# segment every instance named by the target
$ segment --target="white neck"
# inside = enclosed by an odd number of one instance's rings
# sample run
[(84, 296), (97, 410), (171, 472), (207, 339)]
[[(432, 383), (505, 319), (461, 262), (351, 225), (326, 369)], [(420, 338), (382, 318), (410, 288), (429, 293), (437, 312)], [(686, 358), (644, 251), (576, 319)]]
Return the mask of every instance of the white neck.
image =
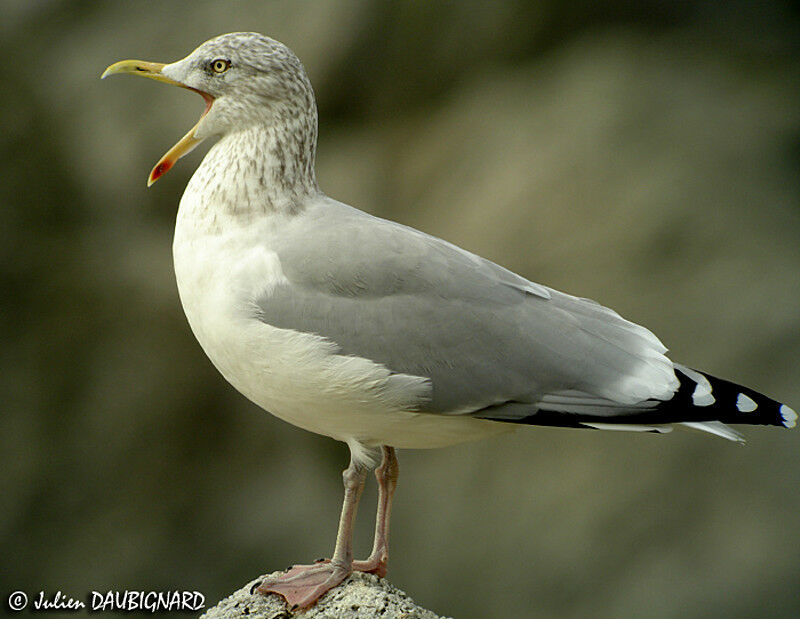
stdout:
[(181, 201), (181, 212), (178, 217), (189, 217), (205, 221), (207, 225), (222, 219), (235, 218), (244, 223), (251, 219), (272, 213), (290, 214), (302, 209), (307, 198), (319, 192), (314, 173), (314, 159), (316, 143), (316, 126), (299, 131), (276, 130), (273, 126), (255, 125), (223, 136), (210, 150), (192, 177)]

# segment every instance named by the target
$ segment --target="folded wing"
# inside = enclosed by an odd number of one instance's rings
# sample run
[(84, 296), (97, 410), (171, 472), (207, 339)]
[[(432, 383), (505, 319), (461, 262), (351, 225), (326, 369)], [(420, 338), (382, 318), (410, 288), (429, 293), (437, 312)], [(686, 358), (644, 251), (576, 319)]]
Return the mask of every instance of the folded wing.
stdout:
[(442, 414), (470, 414), (512, 421), (537, 412), (540, 403), (564, 393), (577, 393), (594, 400), (614, 403), (616, 414), (637, 413), (643, 401), (669, 399), (679, 386), (671, 361), (664, 356), (666, 349), (653, 334), (595, 302), (561, 293), (528, 281), (495, 264), (421, 232), (330, 202), (308, 215), (294, 233), (290, 227), (274, 246), (288, 282), (276, 286), (257, 300), (260, 319), (276, 327), (314, 333), (335, 342), (341, 354), (363, 357), (386, 366), (390, 371), (424, 377), (432, 381), (432, 396), (421, 411)]

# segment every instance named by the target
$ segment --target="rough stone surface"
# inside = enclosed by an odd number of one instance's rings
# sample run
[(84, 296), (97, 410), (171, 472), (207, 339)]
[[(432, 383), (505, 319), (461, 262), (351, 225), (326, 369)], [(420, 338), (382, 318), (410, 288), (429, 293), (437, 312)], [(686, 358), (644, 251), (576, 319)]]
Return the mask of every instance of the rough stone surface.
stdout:
[(431, 611), (420, 607), (402, 591), (394, 587), (387, 581), (371, 574), (354, 573), (343, 584), (324, 595), (315, 606), (304, 611), (290, 612), (283, 598), (275, 594), (265, 595), (251, 592), (266, 576), (257, 578), (221, 601), (202, 615), (202, 619), (223, 619), (243, 617), (253, 618), (286, 619), (297, 616), (307, 619), (362, 619), (378, 617), (388, 619), (444, 619)]

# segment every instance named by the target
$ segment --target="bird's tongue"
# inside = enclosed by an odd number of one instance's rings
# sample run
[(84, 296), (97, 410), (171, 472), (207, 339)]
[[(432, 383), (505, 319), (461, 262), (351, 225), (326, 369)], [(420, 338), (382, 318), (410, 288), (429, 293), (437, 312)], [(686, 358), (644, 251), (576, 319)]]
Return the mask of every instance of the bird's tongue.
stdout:
[(176, 161), (193, 150), (203, 139), (195, 137), (195, 132), (202, 121), (211, 108), (214, 98), (210, 95), (201, 91), (190, 88), (202, 96), (206, 102), (206, 108), (198, 121), (187, 133), (184, 137), (165, 153), (152, 170), (148, 179), (148, 186), (150, 186), (174, 166)]

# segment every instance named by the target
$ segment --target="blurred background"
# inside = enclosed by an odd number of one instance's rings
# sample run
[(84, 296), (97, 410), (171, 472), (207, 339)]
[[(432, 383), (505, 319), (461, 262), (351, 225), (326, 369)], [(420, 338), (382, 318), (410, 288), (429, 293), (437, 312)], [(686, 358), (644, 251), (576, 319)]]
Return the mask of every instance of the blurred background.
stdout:
[[(302, 58), (317, 92), (320, 112), (318, 179), (325, 193), (372, 213), (423, 229), (553, 287), (596, 299), (657, 333), (677, 360), (743, 383), (800, 408), (800, 13), (797, 2), (618, 0), (466, 2), (91, 2), (1, 0), (0, 51), (4, 60), (0, 136), (0, 276), (3, 290), (0, 317), (0, 539), (4, 591), (61, 591), (82, 599), (88, 591), (198, 589), (211, 605), (259, 574), (331, 553), (342, 495), (340, 471), (348, 463), (346, 446), (292, 427), (258, 410), (222, 380), (192, 337), (178, 302), (171, 262), (171, 238), (178, 199), (203, 151), (188, 156), (150, 190), (144, 186), (150, 167), (198, 119), (204, 103), (185, 91), (135, 79), (98, 80), (106, 65), (126, 57), (171, 62), (218, 33), (258, 30), (285, 42)], [(747, 427), (747, 447), (686, 431), (664, 436), (525, 428), (510, 436), (431, 452), (403, 452), (392, 534), (391, 580), (425, 607), (457, 617), (800, 617), (800, 432)], [(368, 554), (376, 494), (371, 482), (360, 511), (356, 554)]]

